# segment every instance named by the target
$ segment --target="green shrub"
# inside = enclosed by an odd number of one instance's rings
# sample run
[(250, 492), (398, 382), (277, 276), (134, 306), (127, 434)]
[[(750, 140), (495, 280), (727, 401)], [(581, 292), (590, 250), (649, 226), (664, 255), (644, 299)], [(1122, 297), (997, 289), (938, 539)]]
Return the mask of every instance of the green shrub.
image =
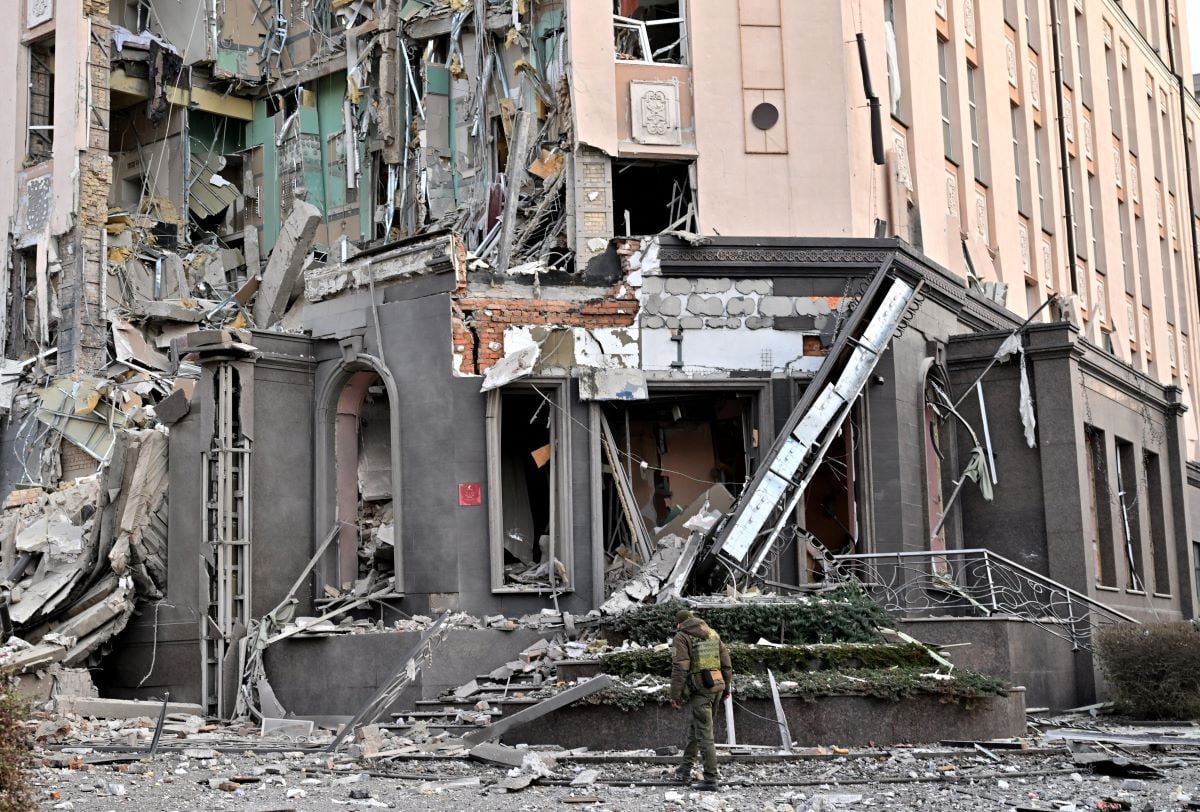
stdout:
[(26, 772), (32, 761), (31, 751), (32, 743), (24, 724), (28, 709), (26, 703), (12, 691), (0, 686), (0, 716), (0, 812), (24, 812), (37, 808), (32, 799)]
[(1188, 621), (1139, 625), (1126, 622), (1105, 627), (1097, 634), (1097, 655), (1118, 711), (1138, 719), (1153, 720), (1165, 719), (1187, 720), (1200, 718), (1200, 630)]
[[(777, 647), (759, 646), (736, 642), (728, 644), (734, 673), (748, 674), (770, 670), (776, 673), (847, 669), (876, 669), (898, 667), (937, 668), (926, 649), (917, 644), (819, 644)], [(600, 657), (603, 672), (616, 675), (647, 674), (670, 676), (672, 650), (643, 648), (609, 653)]]
[[(877, 628), (886, 624), (887, 616), (883, 609), (856, 586), (852, 585), (835, 591), (797, 598), (786, 603), (751, 602), (698, 610), (698, 614), (728, 642), (756, 643), (760, 638), (776, 643), (791, 645), (822, 643), (873, 643), (882, 641)], [(670, 640), (676, 629), (675, 614), (684, 604), (675, 601), (638, 608), (615, 617), (611, 622), (613, 630), (643, 645), (654, 645)]]
[[(903, 668), (784, 673), (775, 675), (784, 695), (797, 696), (807, 701), (832, 696), (863, 696), (892, 701), (898, 701), (920, 694), (936, 695), (948, 702), (970, 702), (977, 699), (1004, 694), (1009, 686), (1002, 681), (991, 677), (957, 669), (949, 676), (935, 676), (927, 668)], [(644, 675), (632, 681), (621, 680), (599, 692), (579, 701), (583, 704), (612, 705), (628, 711), (653, 703), (663, 704), (669, 701), (668, 682), (665, 678)], [(768, 679), (754, 675), (735, 673), (733, 693), (735, 700), (769, 699), (771, 695)]]

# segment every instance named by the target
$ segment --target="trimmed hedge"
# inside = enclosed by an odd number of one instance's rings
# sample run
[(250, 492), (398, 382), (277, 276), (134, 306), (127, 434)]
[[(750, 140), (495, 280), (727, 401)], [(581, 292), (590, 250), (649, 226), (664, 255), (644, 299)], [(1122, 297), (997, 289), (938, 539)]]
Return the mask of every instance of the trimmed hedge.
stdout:
[(1129, 622), (1102, 627), (1096, 638), (1099, 663), (1111, 690), (1116, 709), (1123, 714), (1146, 720), (1191, 720), (1200, 718), (1200, 629), (1190, 621), (1137, 625)]
[[(925, 648), (915, 644), (820, 644), (778, 647), (758, 646), (735, 642), (728, 645), (734, 674), (764, 673), (768, 668), (775, 673), (812, 672), (824, 670), (905, 668), (918, 667), (929, 669), (937, 667)], [(612, 675), (651, 674), (668, 677), (671, 671), (672, 650), (643, 648), (609, 653), (601, 656), (601, 671)]]
[[(1001, 680), (967, 671), (956, 670), (948, 678), (932, 674), (926, 668), (904, 668), (784, 673), (775, 676), (785, 695), (798, 696), (807, 702), (830, 696), (863, 696), (892, 701), (898, 701), (920, 694), (932, 694), (953, 702), (972, 700), (1005, 694), (1010, 687)], [(643, 675), (633, 682), (621, 681), (580, 701), (585, 704), (612, 705), (628, 711), (653, 703), (664, 704), (669, 701), (668, 681), (657, 676)], [(735, 674), (733, 692), (735, 700), (756, 699), (769, 699), (771, 695), (768, 680), (753, 675)]]
[[(877, 643), (883, 640), (876, 629), (887, 622), (886, 612), (854, 584), (834, 591), (801, 597), (787, 603), (746, 603), (705, 609), (696, 611), (727, 642), (755, 643), (760, 639), (787, 645), (826, 643)], [(672, 601), (663, 604), (647, 605), (615, 617), (610, 621), (613, 630), (642, 645), (654, 645), (670, 640), (676, 631), (675, 614), (684, 604)]]

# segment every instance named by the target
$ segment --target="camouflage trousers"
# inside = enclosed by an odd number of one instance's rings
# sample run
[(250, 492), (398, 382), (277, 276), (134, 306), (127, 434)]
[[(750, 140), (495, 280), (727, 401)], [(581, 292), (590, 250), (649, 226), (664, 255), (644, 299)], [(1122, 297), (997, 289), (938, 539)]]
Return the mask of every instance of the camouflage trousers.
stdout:
[(686, 701), (690, 712), (689, 737), (684, 753), (684, 768), (688, 769), (696, 763), (698, 756), (702, 759), (704, 780), (715, 783), (718, 779), (717, 760), (714, 737), (714, 712), (720, 701), (720, 694), (693, 693)]

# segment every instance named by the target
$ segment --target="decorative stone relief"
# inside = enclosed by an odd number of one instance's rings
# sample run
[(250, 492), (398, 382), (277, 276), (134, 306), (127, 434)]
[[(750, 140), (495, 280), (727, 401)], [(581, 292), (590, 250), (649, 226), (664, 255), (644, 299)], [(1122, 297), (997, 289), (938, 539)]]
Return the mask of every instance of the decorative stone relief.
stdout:
[(53, 4), (53, 0), (27, 0), (27, 27), (32, 28), (46, 22), (52, 19), (54, 13)]
[(1006, 40), (1006, 62), (1008, 79), (1010, 84), (1014, 88), (1018, 86), (1018, 73), (1016, 47), (1012, 40)]
[(630, 81), (632, 136), (637, 143), (675, 146), (682, 145), (680, 121), (678, 85), (674, 82)]
[(1121, 154), (1119, 148), (1114, 145), (1113, 148), (1113, 165), (1115, 169), (1115, 184), (1117, 188), (1123, 188), (1123, 174), (1120, 170), (1122, 165)]
[(1068, 141), (1074, 141), (1074, 133), (1073, 110), (1072, 99), (1068, 96), (1064, 95), (1063, 100), (1063, 125), (1065, 136)]
[(1032, 106), (1036, 109), (1040, 109), (1041, 104), (1040, 89), (1040, 81), (1037, 64), (1033, 60), (1029, 60), (1027, 64), (1027, 71), (1029, 79), (1029, 96)]
[(962, 10), (965, 40), (969, 43), (974, 44), (975, 40), (976, 24), (974, 4), (974, 0), (963, 0), (962, 5)]
[(987, 201), (985, 195), (981, 192), (977, 191), (975, 201), (975, 229), (977, 237), (987, 243), (988, 237), (987, 206)]
[(1130, 193), (1132, 200), (1136, 203), (1140, 203), (1139, 192), (1139, 180), (1137, 166), (1135, 162), (1131, 161), (1128, 164), (1128, 173), (1129, 177)]
[(1155, 186), (1155, 199), (1156, 205), (1157, 221), (1160, 226), (1163, 224), (1164, 210), (1162, 192), (1161, 186), (1156, 183)]
[(1128, 338), (1132, 341), (1136, 341), (1136, 321), (1133, 302), (1126, 302), (1126, 314)]
[(1021, 259), (1023, 271), (1026, 276), (1032, 276), (1028, 227), (1024, 222), (1018, 222), (1018, 241), (1021, 255)]
[(1091, 119), (1085, 116), (1082, 120), (1083, 135), (1084, 153), (1086, 159), (1093, 160), (1093, 132)]
[(947, 7), (946, 0), (935, 0), (935, 10), (938, 15), (944, 19), (947, 17)]
[(1113, 38), (1113, 31), (1112, 26), (1105, 22), (1102, 27), (1104, 44), (1110, 47), (1112, 46)]
[(895, 157), (898, 182), (911, 191), (913, 187), (909, 162), (907, 154), (907, 141), (905, 133), (893, 130), (893, 149)]
[(1171, 366), (1173, 367), (1177, 365), (1177, 359), (1175, 337), (1174, 333), (1172, 330), (1168, 336), (1168, 359)]
[(1143, 311), (1141, 321), (1142, 339), (1143, 349), (1148, 353), (1153, 351), (1153, 344), (1150, 320), (1149, 314)]
[(1053, 288), (1053, 258), (1052, 245), (1048, 237), (1044, 237), (1041, 244), (1041, 254), (1042, 274), (1046, 285)]
[(1097, 280), (1095, 284), (1095, 315), (1102, 323), (1107, 321), (1106, 298), (1106, 293), (1104, 281)]
[(1177, 235), (1176, 226), (1176, 210), (1174, 202), (1168, 199), (1167, 208), (1168, 228), (1169, 236), (1173, 239), (1175, 239)]
[(946, 184), (947, 211), (950, 216), (959, 216), (959, 203), (957, 179), (956, 174), (947, 170)]

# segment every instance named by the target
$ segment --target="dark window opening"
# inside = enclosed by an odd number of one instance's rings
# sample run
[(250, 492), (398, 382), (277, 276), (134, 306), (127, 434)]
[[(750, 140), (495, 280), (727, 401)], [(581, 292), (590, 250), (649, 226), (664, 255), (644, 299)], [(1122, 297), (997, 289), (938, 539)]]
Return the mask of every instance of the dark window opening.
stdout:
[(374, 371), (361, 371), (353, 374), (345, 385), (338, 403), (335, 437), (335, 454), (337, 473), (337, 510), (340, 521), (338, 585), (344, 590), (355, 588), (369, 592), (377, 591), (394, 574), (396, 534), (393, 516), (391, 421), (390, 402), (383, 382)]
[[(857, 549), (858, 533), (856, 499), (856, 475), (855, 470), (858, 429), (852, 417), (848, 417), (841, 431), (832, 443), (805, 492), (803, 514), (805, 531), (832, 555), (842, 555), (863, 552)], [(805, 548), (805, 559), (809, 582), (824, 579), (824, 566), (811, 549)]]
[(1140, 518), (1141, 510), (1137, 481), (1138, 470), (1133, 444), (1116, 438), (1117, 491), (1117, 505), (1120, 517), (1123, 546), (1127, 567), (1126, 589), (1143, 592), (1146, 586), (1143, 577), (1143, 555)]
[(614, 166), (613, 187), (614, 233), (624, 235), (650, 235), (670, 230), (696, 231), (696, 214), (691, 177), (693, 164), (688, 162), (617, 161)]
[(1112, 506), (1108, 484), (1106, 446), (1104, 433), (1092, 427), (1087, 427), (1085, 431), (1090, 479), (1090, 504), (1092, 516), (1092, 541), (1095, 572), (1098, 585), (1116, 587), (1115, 560), (1113, 544)]
[(1148, 506), (1150, 538), (1151, 567), (1154, 593), (1166, 595), (1171, 593), (1167, 544), (1162, 487), (1162, 475), (1159, 456), (1151, 452), (1146, 452), (1143, 457)]
[(505, 393), (501, 415), (501, 481), (503, 506), (504, 560), (506, 580), (517, 580), (531, 565), (535, 570), (548, 556), (548, 545), (552, 521), (551, 434), (554, 409), (535, 393)]

